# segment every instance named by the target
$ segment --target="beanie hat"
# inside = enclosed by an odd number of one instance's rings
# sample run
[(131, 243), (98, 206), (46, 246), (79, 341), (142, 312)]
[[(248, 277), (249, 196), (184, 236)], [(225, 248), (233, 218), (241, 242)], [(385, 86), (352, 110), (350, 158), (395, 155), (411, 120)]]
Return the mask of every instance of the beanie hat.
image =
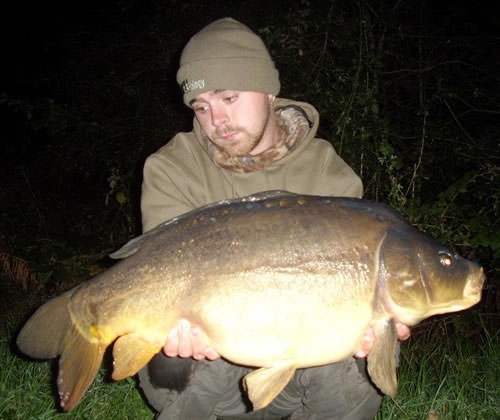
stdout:
[(215, 21), (205, 27), (192, 37), (186, 45), (182, 53), (180, 61), (180, 67), (177, 73), (177, 80), (183, 92), (184, 103), (188, 106), (195, 97), (205, 92), (215, 90), (232, 90), (262, 92), (277, 95), (280, 89), (279, 74), (270, 55), (261, 38), (246, 26), (231, 18), (224, 18)]

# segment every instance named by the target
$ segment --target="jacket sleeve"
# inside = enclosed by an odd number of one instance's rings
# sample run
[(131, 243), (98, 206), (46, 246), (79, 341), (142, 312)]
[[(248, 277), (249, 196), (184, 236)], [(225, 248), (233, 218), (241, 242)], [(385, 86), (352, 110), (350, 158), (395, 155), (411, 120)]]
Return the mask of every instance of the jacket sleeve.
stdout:
[(143, 179), (141, 197), (141, 208), (143, 232), (148, 231), (165, 221), (198, 207), (192, 196), (192, 189), (187, 184), (185, 179), (182, 175), (182, 168), (177, 168), (175, 164), (167, 159), (163, 154), (155, 153), (147, 158), (143, 171)]
[(363, 194), (363, 185), (361, 179), (354, 171), (332, 148), (331, 154), (328, 155), (324, 167), (324, 177), (326, 181), (326, 188), (332, 189), (332, 195), (338, 196), (362, 198)]
[(361, 179), (354, 171), (336, 152), (333, 146), (325, 140), (317, 139), (311, 146), (308, 151), (311, 155), (310, 165), (312, 169), (311, 180), (314, 184), (309, 186), (309, 193), (326, 196), (349, 197), (361, 198), (363, 194), (363, 185)]

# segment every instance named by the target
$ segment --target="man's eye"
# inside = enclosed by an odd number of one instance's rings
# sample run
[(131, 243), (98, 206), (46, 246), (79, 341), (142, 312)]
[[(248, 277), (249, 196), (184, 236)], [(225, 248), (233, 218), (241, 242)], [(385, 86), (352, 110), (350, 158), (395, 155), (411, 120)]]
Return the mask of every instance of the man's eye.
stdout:
[(193, 108), (195, 113), (205, 113), (207, 111), (207, 107), (203, 106), (194, 106)]
[(226, 103), (232, 103), (236, 101), (238, 96), (236, 95), (232, 95), (227, 97), (225, 97), (224, 100)]

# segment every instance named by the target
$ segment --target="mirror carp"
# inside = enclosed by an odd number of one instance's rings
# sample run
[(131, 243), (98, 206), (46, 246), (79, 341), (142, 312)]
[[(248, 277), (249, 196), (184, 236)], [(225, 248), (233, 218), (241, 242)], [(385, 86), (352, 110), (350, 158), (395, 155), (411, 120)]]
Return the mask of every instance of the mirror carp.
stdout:
[(395, 351), (397, 340), (394, 321), (412, 326), (429, 316), (467, 309), (479, 301), (484, 280), (483, 269), (415, 229), (398, 213), (386, 205), (363, 199), (299, 195), (281, 191), (269, 191), (242, 198), (218, 202), (179, 216), (132, 240), (111, 256), (122, 260), (96, 277), (49, 301), (38, 309), (26, 323), (17, 337), (17, 345), (22, 352), (34, 358), (45, 359), (59, 357), (58, 388), (61, 406), (66, 412), (75, 406), (94, 379), (107, 347), (113, 345), (113, 379), (119, 380), (135, 374), (164, 346), (169, 331), (181, 317), (200, 327), (205, 341), (226, 359), (238, 364), (258, 367), (242, 379), (254, 409), (264, 408), (285, 387), (297, 368), (324, 365), (352, 356), (359, 346), (364, 333), (370, 326), (375, 333), (374, 347), (368, 356), (368, 372), (375, 385), (384, 393), (394, 397), (397, 390)]

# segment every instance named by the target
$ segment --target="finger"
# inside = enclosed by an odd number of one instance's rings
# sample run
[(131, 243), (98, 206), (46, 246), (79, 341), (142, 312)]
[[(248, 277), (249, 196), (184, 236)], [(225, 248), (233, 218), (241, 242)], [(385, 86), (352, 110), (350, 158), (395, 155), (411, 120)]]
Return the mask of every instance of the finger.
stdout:
[(398, 337), (401, 340), (406, 340), (410, 337), (411, 333), (409, 328), (407, 325), (397, 322), (395, 323)]
[(175, 327), (170, 330), (170, 331), (168, 336), (164, 347), (163, 350), (166, 355), (170, 357), (177, 357), (178, 355), (179, 340), (178, 337), (178, 329)]
[(375, 338), (373, 330), (371, 327), (368, 327), (363, 336), (361, 341), (360, 346), (354, 354), (355, 357), (359, 358), (363, 358), (367, 357), (373, 346)]
[(362, 359), (362, 358), (366, 358), (368, 354), (364, 351), (360, 349), (359, 349), (354, 353), (354, 357)]
[(207, 347), (204, 352), (205, 356), (208, 360), (215, 360), (221, 357), (215, 350), (210, 347)]
[(193, 350), (191, 342), (190, 323), (186, 320), (180, 320), (178, 323), (178, 329), (179, 333), (178, 336), (179, 338), (178, 353), (180, 357), (191, 357), (193, 354)]
[(193, 358), (197, 360), (201, 360), (206, 358), (209, 360), (214, 360), (220, 357), (218, 353), (210, 347), (207, 347), (203, 339), (201, 331), (199, 327), (193, 327), (191, 330), (192, 341), (191, 341), (193, 349)]
[(193, 358), (197, 360), (201, 360), (205, 358), (205, 352), (206, 346), (204, 342), (203, 341), (201, 334), (201, 330), (197, 327), (192, 327), (191, 330), (191, 342), (193, 354)]

